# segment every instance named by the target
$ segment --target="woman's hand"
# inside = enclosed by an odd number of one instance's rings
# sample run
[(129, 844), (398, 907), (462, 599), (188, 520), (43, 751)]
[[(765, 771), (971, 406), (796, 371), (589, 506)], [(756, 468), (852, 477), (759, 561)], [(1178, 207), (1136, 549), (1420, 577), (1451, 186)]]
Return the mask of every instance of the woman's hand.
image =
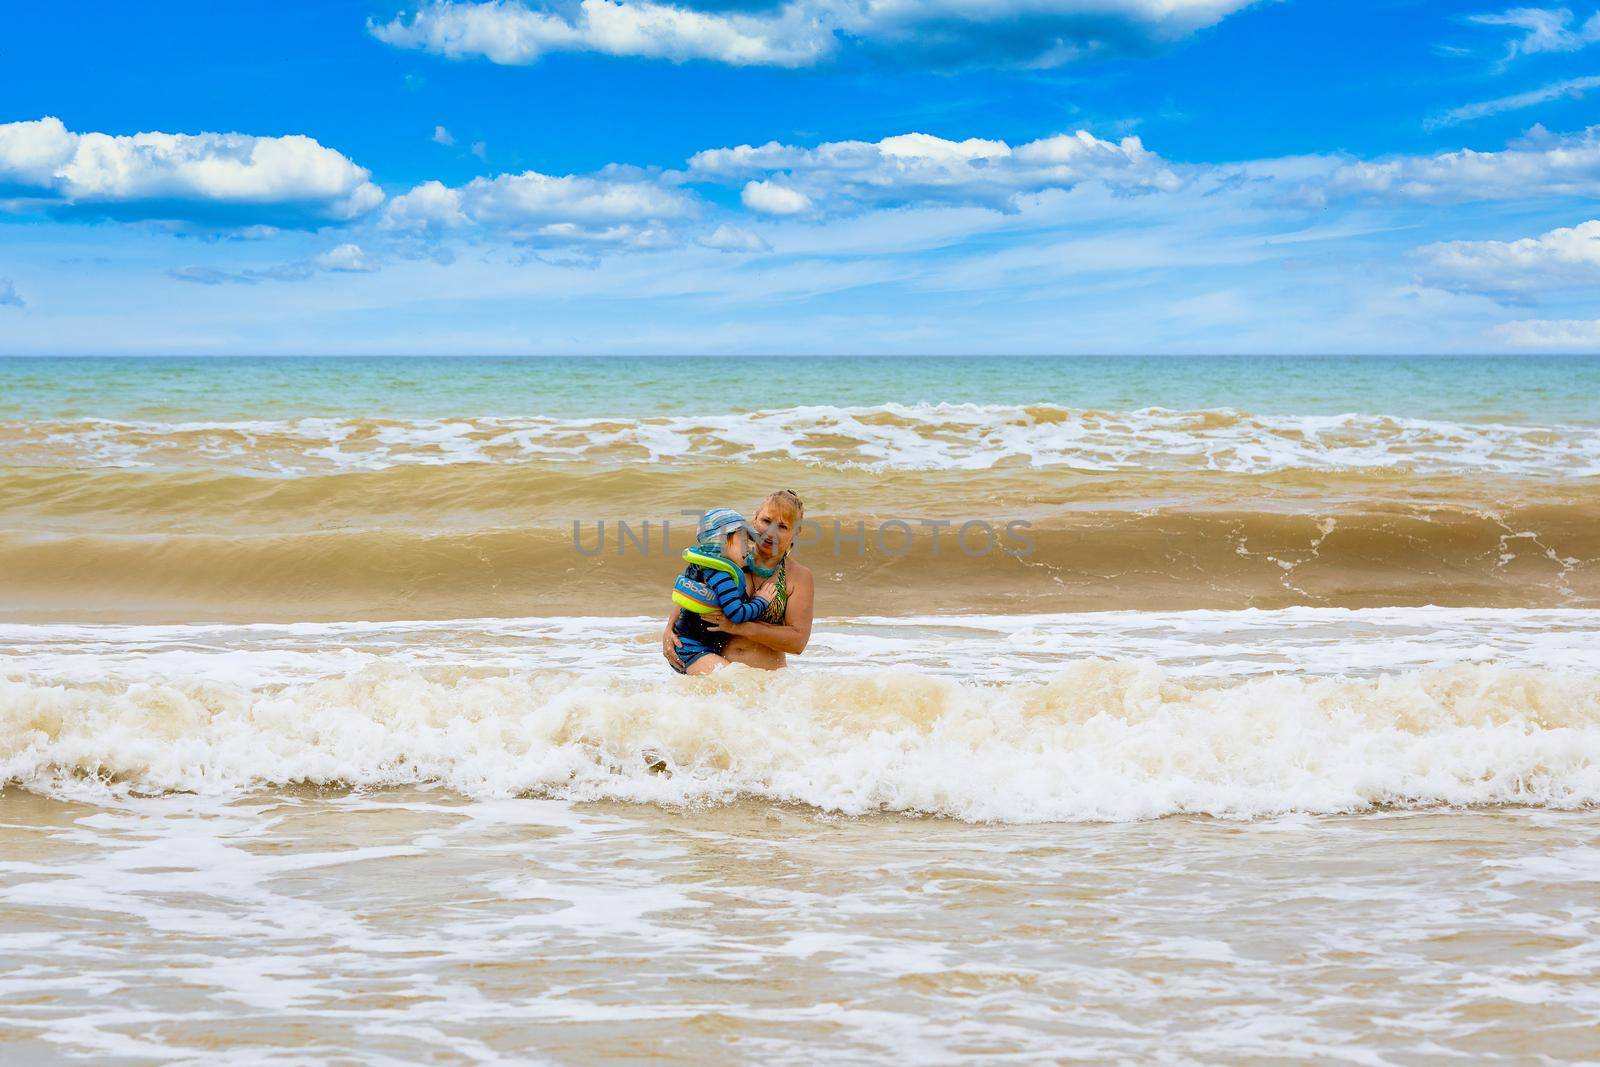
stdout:
[(673, 626), (677, 612), (674, 608), (673, 618), (668, 623), (664, 630), (662, 648), (664, 658), (680, 673), (685, 670), (677, 649)]

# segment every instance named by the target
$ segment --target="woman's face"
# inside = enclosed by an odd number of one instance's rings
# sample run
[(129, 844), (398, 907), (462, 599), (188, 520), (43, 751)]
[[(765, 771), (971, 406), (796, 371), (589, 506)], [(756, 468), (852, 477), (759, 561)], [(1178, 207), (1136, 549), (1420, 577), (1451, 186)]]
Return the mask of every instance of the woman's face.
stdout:
[(765, 560), (771, 560), (783, 557), (791, 548), (796, 532), (792, 514), (786, 510), (768, 503), (761, 506), (757, 513), (753, 524), (759, 536), (757, 544), (757, 556)]

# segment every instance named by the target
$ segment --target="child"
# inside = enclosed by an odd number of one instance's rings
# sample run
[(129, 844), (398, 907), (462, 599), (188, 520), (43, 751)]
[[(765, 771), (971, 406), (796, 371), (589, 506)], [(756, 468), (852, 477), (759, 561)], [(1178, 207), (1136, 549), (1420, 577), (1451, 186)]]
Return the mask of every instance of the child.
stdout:
[(672, 599), (681, 609), (674, 624), (674, 638), (684, 674), (706, 674), (728, 664), (720, 654), (731, 636), (711, 629), (703, 615), (718, 610), (732, 623), (743, 623), (763, 616), (776, 590), (776, 578), (770, 579), (753, 595), (747, 595), (743, 567), (748, 551), (748, 524), (742, 516), (728, 508), (715, 508), (703, 515), (697, 530), (698, 545), (683, 552), (688, 565), (674, 584)]

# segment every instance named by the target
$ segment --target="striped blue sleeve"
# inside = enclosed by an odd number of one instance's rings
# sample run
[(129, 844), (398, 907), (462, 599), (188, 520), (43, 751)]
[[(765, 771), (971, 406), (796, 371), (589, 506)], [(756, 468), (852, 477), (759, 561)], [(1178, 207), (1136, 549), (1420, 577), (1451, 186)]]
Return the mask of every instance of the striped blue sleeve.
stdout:
[(757, 619), (767, 610), (768, 602), (762, 597), (746, 597), (742, 582), (723, 571), (713, 571), (707, 583), (717, 598), (719, 609), (733, 623), (743, 623)]

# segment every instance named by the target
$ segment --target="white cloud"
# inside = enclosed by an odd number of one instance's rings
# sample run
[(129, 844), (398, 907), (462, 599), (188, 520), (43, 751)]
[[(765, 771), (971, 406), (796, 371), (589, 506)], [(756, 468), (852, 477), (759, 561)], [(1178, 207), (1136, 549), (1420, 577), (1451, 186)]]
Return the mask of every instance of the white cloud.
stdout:
[(992, 63), (1055, 66), (1093, 53), (1136, 51), (1183, 38), (1255, 2), (1251, 0), (805, 0), (791, 0), (762, 13), (635, 0), (583, 0), (575, 4), (542, 3), (532, 7), (514, 0), (471, 2), (438, 1), (383, 24), (368, 21), (369, 32), (386, 43), (454, 58), (483, 57), (500, 64), (529, 64), (547, 53), (569, 51), (667, 59), (676, 62), (700, 59), (739, 65), (806, 67), (833, 56), (845, 41), (944, 66)]
[(68, 131), (58, 118), (47, 117), (39, 120), (14, 122), (0, 125), (0, 179), (34, 187), (49, 187), (62, 179), (61, 171), (72, 161), (79, 144), (79, 136)]
[(385, 228), (436, 235), (479, 228), (509, 240), (539, 243), (590, 243), (644, 247), (658, 247), (666, 237), (665, 223), (695, 215), (699, 207), (690, 195), (650, 177), (609, 168), (598, 176), (549, 176), (534, 171), (475, 179), (461, 187), (448, 187), (437, 181), (425, 182), (391, 201), (382, 220)]
[(752, 231), (726, 224), (722, 224), (709, 234), (697, 238), (695, 243), (703, 247), (725, 252), (750, 253), (763, 253), (771, 251), (771, 245), (758, 234)]
[[(1082, 131), (1013, 146), (996, 140), (953, 141), (914, 132), (873, 142), (832, 142), (809, 148), (777, 144), (711, 150), (696, 154), (682, 171), (650, 171), (614, 164), (590, 175), (550, 176), (535, 171), (478, 178), (455, 188), (430, 180), (391, 200), (382, 215), (383, 229), (436, 241), (450, 233), (537, 245), (579, 244), (617, 248), (655, 248), (689, 239), (678, 223), (718, 209), (692, 192), (692, 184), (737, 186), (743, 210), (758, 217), (821, 219), (917, 205), (970, 206), (1015, 213), (1034, 195), (1095, 181), (1116, 194), (1178, 190), (1183, 184), (1170, 167), (1133, 137), (1110, 143)], [(766, 251), (765, 240), (724, 220), (711, 234), (694, 239), (701, 246), (733, 251)]]
[(1453, 290), (1489, 293), (1535, 291), (1600, 285), (1600, 220), (1591, 220), (1574, 227), (1554, 229), (1537, 237), (1510, 241), (1453, 241), (1426, 246), (1418, 251), (1426, 258), (1434, 283)]
[(234, 270), (205, 266), (188, 265), (168, 270), (167, 275), (175, 280), (205, 285), (239, 284), (252, 285), (265, 281), (292, 282), (306, 281), (321, 273), (375, 273), (381, 268), (355, 243), (345, 243), (310, 258), (284, 263)]
[(470, 154), (485, 162), (487, 149), (486, 142), (482, 141), (476, 141), (469, 147)]
[(1082, 131), (1040, 139), (1013, 148), (1003, 141), (972, 139), (956, 142), (916, 132), (874, 142), (830, 142), (808, 149), (773, 142), (756, 148), (748, 145), (700, 152), (689, 160), (689, 178), (724, 183), (747, 179), (741, 199), (749, 209), (769, 214), (793, 214), (818, 205), (834, 212), (929, 203), (972, 204), (1013, 211), (1023, 196), (1097, 180), (1120, 192), (1175, 191), (1182, 182), (1160, 157), (1146, 150), (1136, 136), (1110, 143)]
[(802, 192), (771, 181), (752, 180), (746, 183), (741, 192), (741, 202), (747, 208), (758, 213), (779, 216), (799, 214), (812, 209), (812, 200)]
[(436, 180), (430, 180), (391, 200), (384, 211), (383, 222), (384, 227), (404, 229), (452, 229), (469, 225), (470, 221), (462, 210), (461, 193)]
[(348, 273), (370, 273), (378, 270), (378, 266), (359, 245), (352, 243), (344, 243), (313, 258), (312, 262), (318, 267), (326, 271)]
[(1600, 320), (1570, 320), (1521, 320), (1498, 325), (1490, 329), (1490, 336), (1512, 347), (1532, 349), (1581, 351), (1600, 353)]
[(514, 65), (533, 63), (548, 52), (579, 51), (674, 60), (709, 59), (737, 65), (799, 66), (813, 61), (830, 47), (830, 35), (804, 18), (791, 19), (788, 8), (776, 17), (698, 12), (689, 8), (646, 2), (619, 3), (612, 0), (582, 0), (569, 14), (531, 9), (517, 2), (456, 3), (446, 0), (420, 8), (407, 23), (403, 15), (386, 24), (369, 23), (369, 32), (390, 45), (432, 52), (451, 58), (484, 57), (495, 63)]
[(1371, 196), (1389, 200), (1400, 198), (1439, 203), (1520, 199), (1551, 196), (1600, 197), (1600, 125), (1570, 136), (1553, 136), (1536, 125), (1527, 138), (1501, 151), (1483, 152), (1466, 149), (1423, 157), (1407, 157), (1381, 162), (1357, 162), (1339, 166), (1324, 181), (1306, 190), (1312, 197)]
[(1556, 82), (1533, 90), (1454, 108), (1427, 122), (1428, 128), (1440, 128), (1529, 107), (1560, 98), (1581, 99), (1587, 92), (1600, 87), (1600, 76), (1585, 76)]
[(91, 206), (132, 217), (183, 218), (196, 207), (275, 208), (287, 214), (312, 219), (345, 221), (373, 209), (384, 199), (381, 191), (368, 180), (370, 172), (306, 136), (258, 137), (235, 133), (168, 134), (141, 133), (130, 136), (69, 132), (58, 118), (0, 124), (0, 181), (37, 189), (51, 203), (70, 207)]
[(13, 281), (8, 278), (0, 277), (0, 307), (25, 307), (25, 301), (16, 289)]
[(622, 223), (606, 226), (588, 226), (567, 222), (556, 222), (539, 227), (531, 233), (535, 240), (558, 244), (624, 247), (634, 249), (662, 248), (676, 243), (676, 238), (667, 227), (654, 223)]
[(1523, 34), (1509, 43), (1506, 58), (1508, 62), (1520, 55), (1542, 53), (1578, 51), (1600, 40), (1600, 11), (1594, 14), (1576, 30), (1571, 27), (1573, 13), (1568, 9), (1515, 8), (1500, 13), (1474, 16), (1469, 20), (1482, 25), (1503, 26), (1521, 30)]
[(455, 145), (455, 138), (446, 127), (436, 124), (432, 137), (433, 142), (447, 147)]
[(870, 45), (943, 64), (961, 65), (982, 62), (1054, 67), (1089, 55), (1141, 51), (1185, 38), (1253, 4), (1256, 0), (818, 0), (812, 7), (834, 14), (840, 32)]

